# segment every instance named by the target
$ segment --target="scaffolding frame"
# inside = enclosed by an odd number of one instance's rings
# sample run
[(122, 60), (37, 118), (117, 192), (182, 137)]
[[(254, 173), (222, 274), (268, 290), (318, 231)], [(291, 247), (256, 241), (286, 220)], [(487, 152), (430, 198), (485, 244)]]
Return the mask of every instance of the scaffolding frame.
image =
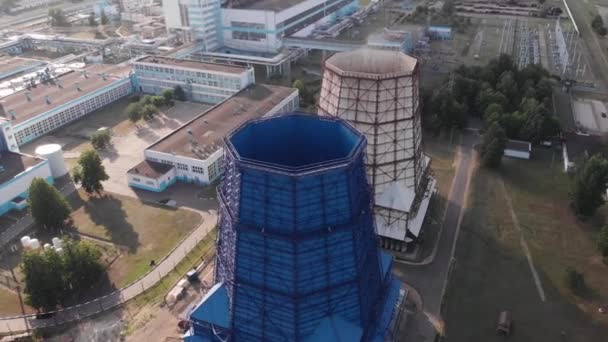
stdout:
[[(229, 334), (230, 340), (257, 341), (304, 341), (314, 333), (322, 319), (336, 315), (362, 328), (363, 334), (362, 341), (368, 341), (378, 335), (378, 318), (384, 309), (386, 297), (394, 280), (381, 259), (374, 230), (372, 189), (366, 179), (366, 143), (363, 136), (347, 124), (335, 118), (323, 118), (299, 113), (285, 116), (299, 116), (326, 123), (330, 126), (320, 126), (316, 132), (340, 125), (356, 138), (348, 155), (343, 158), (296, 167), (288, 167), (241, 156), (233, 136), (251, 127), (252, 122), (246, 124), (225, 139), (225, 151), (223, 181), (218, 190), (220, 209), (219, 231), (217, 245), (215, 281), (225, 284), (229, 298), (231, 327), (229, 331), (221, 330), (222, 338)], [(256, 123), (279, 119), (273, 117), (252, 121)], [(327, 136), (346, 133), (329, 130)]]

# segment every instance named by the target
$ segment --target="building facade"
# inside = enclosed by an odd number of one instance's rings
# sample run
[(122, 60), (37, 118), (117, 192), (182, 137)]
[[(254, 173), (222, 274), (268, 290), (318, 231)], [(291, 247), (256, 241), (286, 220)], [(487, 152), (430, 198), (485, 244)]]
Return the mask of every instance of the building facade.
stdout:
[(134, 74), (137, 82), (136, 86), (142, 93), (160, 94), (165, 90), (169, 89), (173, 90), (176, 86), (180, 86), (192, 101), (216, 104), (230, 97), (255, 82), (254, 70), (252, 68), (220, 64), (207, 63), (153, 56), (147, 56), (139, 59), (133, 63)]
[(133, 89), (129, 75), (130, 67), (116, 67), (104, 65), (95, 65), (79, 71), (71, 71), (61, 75), (53, 76), (47, 80), (41, 80), (35, 87), (31, 86), (0, 99), (0, 125), (5, 133), (5, 140), (11, 150), (13, 145), (20, 146), (33, 140), (64, 125), (88, 114), (132, 93)]
[(153, 144), (144, 151), (144, 161), (130, 169), (127, 174), (128, 184), (135, 188), (157, 192), (161, 192), (171, 185), (179, 181), (194, 184), (205, 185), (218, 180), (221, 174), (224, 150), (219, 142), (232, 129), (239, 126), (248, 119), (277, 114), (295, 110), (299, 107), (299, 98), (297, 89), (264, 85), (252, 85), (230, 98), (218, 104)]
[(0, 215), (3, 215), (12, 210), (22, 210), (27, 207), (28, 190), (32, 180), (37, 177), (44, 179), (52, 185), (54, 182), (48, 160), (23, 154), (17, 152), (1, 151), (0, 154)]
[(225, 175), (219, 189), (220, 215), (215, 274), (216, 284), (190, 316), (193, 327), (184, 341), (394, 341), (390, 323), (398, 320), (404, 294), (400, 282), (391, 276), (392, 256), (378, 250), (373, 221), (372, 196), (365, 174), (365, 138), (353, 128), (340, 120), (299, 113), (250, 121), (226, 137)]
[(167, 30), (171, 33), (177, 34), (181, 37), (183, 37), (184, 43), (197, 42), (203, 51), (212, 51), (222, 45), (222, 37), (219, 30), (221, 26), (220, 18), (221, 4), (221, 0), (163, 0), (163, 11), (166, 19), (165, 22)]

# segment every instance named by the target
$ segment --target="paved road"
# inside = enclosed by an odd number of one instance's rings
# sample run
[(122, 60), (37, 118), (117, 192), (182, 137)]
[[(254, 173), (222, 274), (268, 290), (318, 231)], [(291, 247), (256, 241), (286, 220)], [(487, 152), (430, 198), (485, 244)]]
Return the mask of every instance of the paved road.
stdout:
[(26, 321), (29, 327), (42, 327), (51, 326), (81, 319), (114, 307), (135, 297), (156, 284), (161, 278), (170, 273), (181, 260), (216, 226), (217, 220), (217, 215), (215, 211), (211, 211), (204, 215), (202, 223), (186, 238), (176, 247), (172, 253), (160, 262), (156, 268), (129, 286), (106, 296), (90, 302), (58, 312), (52, 318), (40, 320), (29, 317), (0, 318), (0, 334), (21, 332), (26, 330)]
[(418, 315), (410, 320), (406, 328), (407, 342), (422, 341), (433, 341), (435, 333), (430, 321), (441, 323), (441, 307), (443, 294), (455, 246), (455, 242), (462, 210), (466, 199), (467, 186), (473, 165), (473, 146), (478, 139), (476, 133), (469, 131), (465, 131), (462, 136), (460, 148), (461, 157), (454, 177), (453, 186), (448, 203), (442, 235), (440, 239), (437, 253), (433, 262), (429, 265), (419, 266), (395, 263), (394, 272), (398, 277), (415, 288), (422, 297), (425, 315)]

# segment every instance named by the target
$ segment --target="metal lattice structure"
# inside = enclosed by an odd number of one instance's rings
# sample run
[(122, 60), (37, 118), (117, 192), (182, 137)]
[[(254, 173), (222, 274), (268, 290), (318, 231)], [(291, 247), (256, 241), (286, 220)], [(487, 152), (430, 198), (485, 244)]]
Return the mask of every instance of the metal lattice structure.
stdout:
[(415, 59), (397, 51), (371, 50), (363, 49), (334, 55), (326, 61), (323, 82), (319, 104), (319, 115), (335, 116), (346, 120), (367, 137), (367, 172), (369, 180), (374, 189), (376, 204), (378, 234), (396, 241), (407, 241), (408, 230), (419, 231), (420, 227), (412, 228), (410, 223), (417, 214), (421, 201), (428, 196), (429, 184), (428, 180), (429, 160), (423, 153), (419, 97), (419, 65)]
[(220, 229), (217, 246), (216, 279), (228, 298), (227, 323), (209, 324), (219, 316), (204, 316), (205, 303), (191, 315), (197, 334), (216, 340), (245, 341), (353, 341), (392, 340), (390, 329), (398, 315), (399, 298), (403, 296), (400, 283), (392, 278), (390, 271), (392, 260), (389, 255), (378, 250), (374, 229), (371, 190), (365, 175), (365, 138), (341, 120), (297, 113), (249, 122), (227, 137), (223, 182), (220, 188)]

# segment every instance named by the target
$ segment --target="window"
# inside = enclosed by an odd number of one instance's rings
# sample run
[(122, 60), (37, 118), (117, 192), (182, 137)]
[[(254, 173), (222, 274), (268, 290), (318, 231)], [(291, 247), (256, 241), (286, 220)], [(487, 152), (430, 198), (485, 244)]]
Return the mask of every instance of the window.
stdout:
[(177, 163), (177, 168), (180, 170), (184, 170), (188, 171), (188, 165), (180, 163)]
[(204, 168), (195, 166), (192, 166), (192, 171), (195, 173), (204, 174), (205, 172), (204, 173)]
[(242, 22), (232, 21), (231, 24), (232, 27), (238, 29), (232, 32), (232, 38), (235, 39), (243, 40), (260, 41), (266, 39), (266, 33), (256, 32), (254, 31), (261, 31), (265, 30), (265, 24)]
[(154, 182), (150, 181), (146, 181), (145, 183), (149, 185), (154, 185)]
[(141, 179), (139, 178), (133, 177), (132, 180), (136, 182), (141, 182)]

